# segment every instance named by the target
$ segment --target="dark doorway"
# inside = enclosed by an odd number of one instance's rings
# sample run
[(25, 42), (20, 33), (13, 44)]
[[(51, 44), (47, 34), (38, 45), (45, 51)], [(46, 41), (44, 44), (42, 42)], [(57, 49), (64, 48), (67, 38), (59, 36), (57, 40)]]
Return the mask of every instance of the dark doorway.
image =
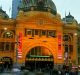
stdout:
[(53, 61), (26, 61), (25, 65), (27, 69), (34, 70), (40, 70), (40, 69), (44, 71), (48, 70), (53, 69), (53, 65), (54, 67)]
[(0, 60), (3, 62), (3, 68), (6, 69), (11, 69), (13, 65), (13, 62), (11, 58), (9, 57), (4, 57)]
[(27, 69), (33, 70), (37, 69), (38, 70), (42, 69), (41, 70), (53, 69), (54, 63), (54, 59), (50, 51), (48, 51), (48, 49), (42, 46), (41, 48), (41, 46), (37, 46), (37, 47), (32, 48), (28, 53), (26, 56), (25, 61), (25, 65)]

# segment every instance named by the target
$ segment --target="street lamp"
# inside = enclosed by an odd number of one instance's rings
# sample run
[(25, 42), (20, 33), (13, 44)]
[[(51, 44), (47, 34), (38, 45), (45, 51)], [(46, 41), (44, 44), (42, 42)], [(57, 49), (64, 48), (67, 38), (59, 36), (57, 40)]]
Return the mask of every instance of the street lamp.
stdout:
[(14, 65), (14, 67), (18, 68), (18, 44), (19, 44), (18, 40), (18, 36), (16, 36), (16, 40), (15, 45), (16, 43), (15, 49), (16, 57), (15, 60), (16, 58), (15, 62), (16, 61)]
[(78, 52), (77, 47), (78, 49), (78, 43), (77, 45), (78, 41), (78, 33), (76, 31), (74, 34), (75, 38), (76, 46), (75, 44), (76, 48), (76, 54), (77, 52), (76, 57), (77, 57), (76, 61), (76, 65), (78, 65)]
[(16, 65), (18, 68), (18, 36), (16, 36)]

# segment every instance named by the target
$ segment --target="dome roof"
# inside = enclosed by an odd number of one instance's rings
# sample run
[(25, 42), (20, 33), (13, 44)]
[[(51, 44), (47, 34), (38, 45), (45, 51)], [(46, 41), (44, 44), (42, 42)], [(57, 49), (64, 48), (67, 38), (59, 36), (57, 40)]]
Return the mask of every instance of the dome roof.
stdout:
[(4, 19), (8, 19), (9, 17), (6, 13), (6, 12), (1, 9), (3, 8), (0, 8), (0, 18)]
[(46, 12), (49, 11), (53, 14), (56, 15), (57, 13), (56, 7), (52, 0), (22, 0), (21, 5), (19, 8), (21, 9), (19, 10), (22, 10), (26, 12), (27, 11), (32, 11), (30, 10), (37, 11), (42, 11)]
[(69, 11), (69, 13), (67, 17), (66, 15), (64, 19), (63, 17), (63, 21), (67, 23), (70, 23), (77, 22), (74, 17), (74, 16), (71, 15)]

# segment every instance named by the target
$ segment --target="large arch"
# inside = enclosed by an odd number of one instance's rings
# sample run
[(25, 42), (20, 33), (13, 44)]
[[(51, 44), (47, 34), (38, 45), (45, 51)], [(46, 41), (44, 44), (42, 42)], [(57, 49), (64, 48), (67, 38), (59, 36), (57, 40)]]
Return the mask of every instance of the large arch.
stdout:
[[(41, 68), (42, 70), (43, 68), (47, 68), (48, 67), (50, 69), (51, 68), (52, 70), (53, 66), (54, 66), (54, 55), (53, 55), (53, 51), (50, 46), (46, 44), (40, 44), (40, 43), (34, 44), (35, 45), (29, 46), (29, 48), (27, 48), (26, 56), (25, 56), (25, 66), (27, 64), (27, 67), (28, 65), (33, 69), (35, 68), (35, 63), (36, 63), (36, 68), (38, 68), (38, 69)], [(31, 50), (39, 47), (39, 48), (43, 48), (41, 50), (43, 52), (45, 48), (47, 53), (48, 52), (49, 54), (48, 55), (43, 55), (41, 54), (41, 55), (36, 55), (36, 56), (33, 54), (32, 57), (31, 56), (30, 57), (28, 56), (27, 55), (29, 54), (30, 55), (30, 52)], [(26, 57), (28, 60), (26, 61)], [(37, 50), (36, 51), (37, 52)], [(41, 55), (42, 55), (42, 56)], [(28, 57), (29, 57), (29, 58)], [(33, 66), (33, 67), (32, 67)]]
[(6, 30), (8, 31), (3, 31), (1, 37), (6, 38), (14, 38), (14, 32), (12, 31)]
[[(33, 48), (37, 46), (39, 46), (47, 48), (50, 52), (51, 53), (52, 53), (53, 58), (54, 56), (54, 50), (53, 50), (51, 45), (48, 43), (49, 44), (45, 43), (47, 44), (41, 43), (40, 42), (38, 43), (27, 44), (29, 45), (24, 48), (25, 52), (24, 57), (26, 57), (27, 53)], [(27, 49), (27, 50), (26, 51), (26, 49)]]

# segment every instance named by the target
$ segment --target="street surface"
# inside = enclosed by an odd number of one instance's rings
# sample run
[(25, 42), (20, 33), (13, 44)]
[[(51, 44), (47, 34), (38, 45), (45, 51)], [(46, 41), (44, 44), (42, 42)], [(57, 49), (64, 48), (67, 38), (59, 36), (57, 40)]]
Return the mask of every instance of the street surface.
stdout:
[[(17, 73), (19, 74), (15, 73), (7, 72), (9, 73), (0, 73), (0, 75), (24, 75), (24, 73), (19, 73), (21, 74)], [(26, 75), (37, 75), (33, 72), (30, 72)], [(47, 73), (46, 73), (43, 75), (51, 75)]]
[[(0, 75), (36, 75), (36, 73), (34, 72), (26, 72), (26, 74), (23, 73), (25, 72), (12, 73), (14, 72), (3, 72), (5, 73), (0, 73)], [(41, 75), (52, 75), (54, 74), (45, 73), (43, 74)], [(78, 72), (78, 75), (80, 75), (80, 72)]]

